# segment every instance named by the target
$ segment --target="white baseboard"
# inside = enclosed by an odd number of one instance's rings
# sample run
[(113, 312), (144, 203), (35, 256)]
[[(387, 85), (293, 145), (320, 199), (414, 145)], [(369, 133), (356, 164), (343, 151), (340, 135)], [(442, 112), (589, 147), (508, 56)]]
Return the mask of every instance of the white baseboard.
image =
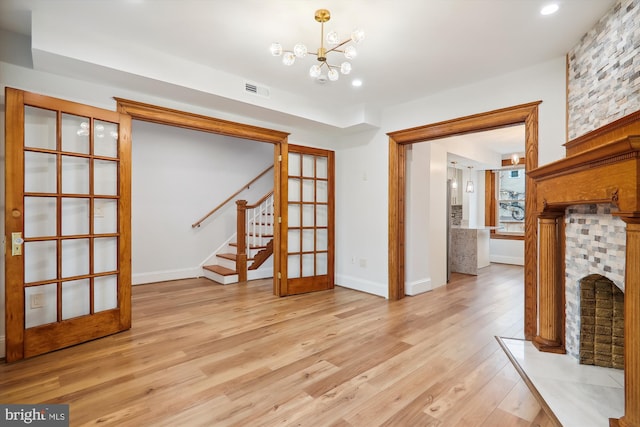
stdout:
[(424, 279), (407, 283), (405, 285), (405, 295), (412, 296), (427, 292), (432, 290), (431, 278), (426, 278), (428, 279)]
[(253, 280), (267, 278), (272, 278), (273, 276), (273, 267), (266, 267), (264, 268), (260, 268), (256, 270), (248, 270), (247, 273), (247, 280)]
[(388, 285), (364, 280), (350, 276), (337, 274), (335, 280), (336, 285), (347, 288), (363, 292), (372, 294), (386, 298), (388, 298)]
[(158, 282), (183, 279), (194, 278), (202, 276), (202, 267), (193, 267), (193, 268), (174, 270), (140, 273), (132, 274), (132, 284), (135, 285)]
[(524, 258), (522, 257), (514, 257), (495, 255), (491, 255), (490, 258), (490, 262), (492, 262), (504, 264), (508, 264), (524, 266)]

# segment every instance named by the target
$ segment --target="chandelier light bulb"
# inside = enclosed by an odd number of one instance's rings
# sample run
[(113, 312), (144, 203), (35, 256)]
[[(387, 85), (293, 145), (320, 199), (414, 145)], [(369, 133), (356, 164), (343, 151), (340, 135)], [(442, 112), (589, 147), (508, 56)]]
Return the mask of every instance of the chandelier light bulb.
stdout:
[(294, 50), (293, 50), (296, 57), (300, 58), (304, 58), (307, 54), (308, 51), (306, 46), (301, 43), (299, 43), (294, 46)]
[(351, 39), (354, 43), (358, 43), (364, 39), (365, 35), (364, 31), (360, 29), (355, 29), (351, 34)]
[(295, 55), (293, 52), (286, 52), (283, 54), (283, 58), (282, 60), (284, 65), (290, 66), (294, 64), (296, 56)]
[(279, 43), (272, 43), (271, 48), (270, 46), (270, 51), (273, 56), (281, 56), (283, 52), (283, 49), (281, 44)]
[(511, 163), (514, 165), (516, 165), (520, 163), (520, 158), (518, 154), (517, 153), (513, 153), (511, 157)]
[(357, 51), (355, 47), (353, 46), (347, 46), (344, 51), (344, 56), (348, 59), (352, 59), (356, 57), (357, 55)]
[(345, 75), (348, 75), (351, 71), (352, 67), (350, 63), (348, 62), (343, 62), (340, 67), (340, 72)]
[(326, 34), (326, 40), (329, 44), (333, 45), (336, 45), (340, 43), (339, 37), (336, 31), (332, 31)]
[(337, 81), (339, 78), (339, 73), (336, 69), (332, 68), (328, 71), (328, 72), (327, 76), (330, 81)]
[(310, 68), (309, 73), (310, 77), (314, 78), (318, 78), (321, 74), (321, 68), (319, 65), (315, 64)]

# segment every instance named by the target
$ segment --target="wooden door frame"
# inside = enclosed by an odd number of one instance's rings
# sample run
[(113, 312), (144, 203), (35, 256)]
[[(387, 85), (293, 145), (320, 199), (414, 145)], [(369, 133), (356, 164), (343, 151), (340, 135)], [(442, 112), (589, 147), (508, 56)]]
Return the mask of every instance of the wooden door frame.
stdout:
[[(408, 129), (388, 133), (389, 139), (389, 233), (388, 264), (389, 278), (388, 299), (393, 300), (402, 299), (405, 295), (405, 235), (406, 147), (411, 144), (429, 141), (451, 136), (489, 130), (521, 124), (525, 124), (525, 172), (538, 167), (538, 106), (542, 101), (528, 103)], [(524, 279), (524, 325), (525, 339), (530, 340), (537, 335), (537, 220), (535, 209), (535, 182), (527, 174), (526, 181), (526, 210), (524, 247), (525, 252)]]
[[(120, 98), (116, 97), (117, 111), (128, 115), (135, 119), (153, 123), (166, 125), (261, 142), (274, 144), (274, 165), (278, 165), (281, 158), (281, 152), (287, 147), (289, 133), (224, 120), (206, 116)], [(273, 291), (275, 295), (280, 295), (280, 285), (278, 277), (281, 265), (281, 225), (276, 221), (274, 225), (274, 239), (273, 252), (274, 260)], [(274, 170), (274, 213), (276, 218), (280, 217), (283, 204), (281, 193), (281, 177), (280, 168), (276, 166)]]

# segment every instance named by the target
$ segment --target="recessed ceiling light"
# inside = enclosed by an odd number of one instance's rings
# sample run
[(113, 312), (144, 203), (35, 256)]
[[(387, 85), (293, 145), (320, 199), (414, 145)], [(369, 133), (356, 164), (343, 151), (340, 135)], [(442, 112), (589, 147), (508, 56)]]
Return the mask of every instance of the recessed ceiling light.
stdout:
[(543, 15), (549, 15), (554, 13), (558, 11), (559, 7), (559, 5), (555, 3), (554, 3), (544, 6), (540, 11), (540, 13)]
[(352, 86), (354, 87), (358, 87), (362, 86), (362, 81), (359, 79), (354, 79), (352, 82)]

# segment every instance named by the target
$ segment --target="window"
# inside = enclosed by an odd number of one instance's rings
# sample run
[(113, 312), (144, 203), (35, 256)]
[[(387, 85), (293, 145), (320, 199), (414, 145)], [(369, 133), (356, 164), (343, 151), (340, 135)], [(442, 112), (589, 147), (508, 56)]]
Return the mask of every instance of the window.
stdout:
[(491, 231), (491, 238), (520, 240), (524, 239), (525, 215), (525, 167), (519, 167), (515, 169), (512, 168), (485, 172), (486, 189), (485, 198), (485, 226), (497, 227)]
[(496, 171), (496, 190), (497, 200), (496, 207), (497, 211), (496, 216), (496, 226), (501, 227), (495, 232), (498, 234), (507, 234), (524, 235), (525, 203), (525, 172), (523, 168)]

